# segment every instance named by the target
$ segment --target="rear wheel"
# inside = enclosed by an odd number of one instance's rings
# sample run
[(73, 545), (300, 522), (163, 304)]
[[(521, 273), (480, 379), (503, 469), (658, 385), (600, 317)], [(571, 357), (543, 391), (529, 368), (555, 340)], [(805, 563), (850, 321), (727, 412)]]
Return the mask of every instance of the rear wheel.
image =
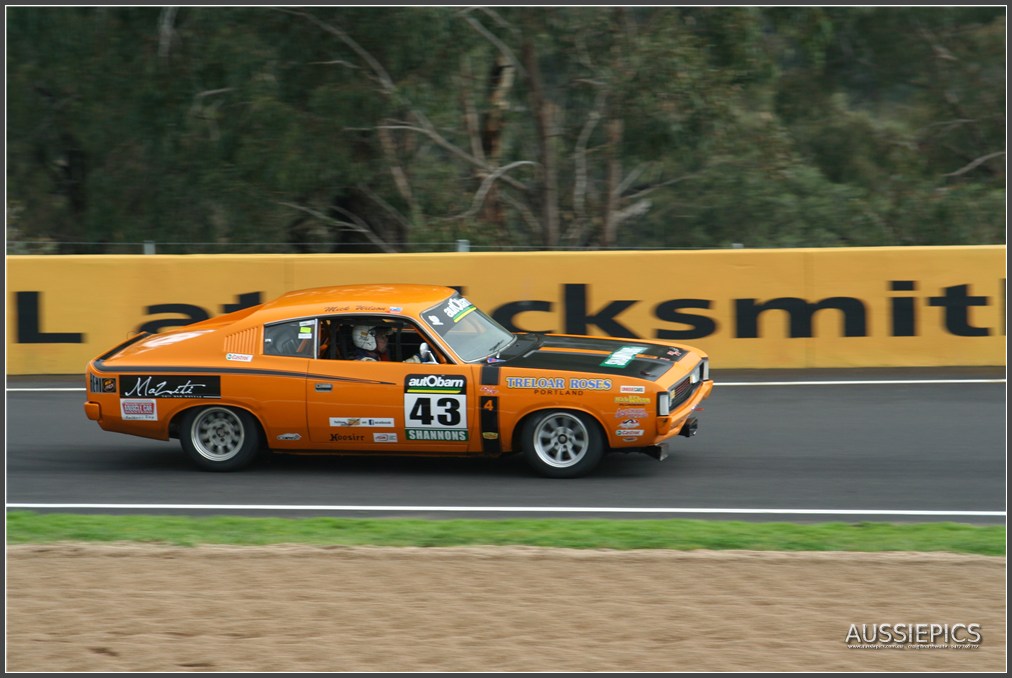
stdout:
[(215, 406), (190, 410), (184, 414), (180, 435), (180, 441), (183, 448), (198, 466), (206, 470), (219, 471), (234, 471), (249, 465), (256, 457), (261, 445), (259, 429), (253, 416), (244, 410)]
[(585, 413), (553, 410), (535, 415), (526, 421), (522, 430), (524, 453), (527, 461), (534, 469), (543, 475), (556, 478), (570, 478), (584, 475), (596, 468), (604, 453), (604, 440), (598, 425)]

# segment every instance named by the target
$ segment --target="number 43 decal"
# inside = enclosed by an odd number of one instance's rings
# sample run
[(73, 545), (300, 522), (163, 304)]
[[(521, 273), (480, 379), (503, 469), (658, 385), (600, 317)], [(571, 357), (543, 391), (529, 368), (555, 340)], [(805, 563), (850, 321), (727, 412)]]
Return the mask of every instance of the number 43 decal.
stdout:
[(406, 426), (410, 428), (467, 429), (466, 412), (466, 395), (427, 395), (405, 394), (405, 412)]

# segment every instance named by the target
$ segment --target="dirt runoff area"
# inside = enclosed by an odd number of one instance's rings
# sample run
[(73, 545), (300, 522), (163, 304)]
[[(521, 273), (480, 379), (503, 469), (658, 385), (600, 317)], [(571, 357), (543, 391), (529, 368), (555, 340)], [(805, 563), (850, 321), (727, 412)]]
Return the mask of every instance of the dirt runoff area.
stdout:
[[(165, 546), (56, 544), (7, 546), (6, 669), (15, 672), (459, 672), (882, 671), (1004, 671), (1006, 667), (1006, 558), (914, 553), (881, 554), (563, 550), (519, 547), (411, 548)], [(946, 642), (939, 636), (931, 646), (846, 642), (852, 625), (868, 634), (874, 625), (947, 625), (960, 641), (972, 639), (963, 628), (976, 623), (981, 642)]]

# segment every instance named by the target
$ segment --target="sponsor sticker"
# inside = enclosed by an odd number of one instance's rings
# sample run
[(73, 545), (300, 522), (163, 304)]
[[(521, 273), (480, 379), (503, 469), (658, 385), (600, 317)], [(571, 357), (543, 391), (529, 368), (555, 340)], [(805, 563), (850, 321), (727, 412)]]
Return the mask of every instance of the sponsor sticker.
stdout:
[(365, 441), (365, 435), (341, 434), (330, 434), (329, 442), (361, 442)]
[(561, 389), (605, 391), (612, 389), (612, 381), (608, 379), (586, 378), (571, 378), (567, 380), (559, 377), (506, 377), (506, 388), (514, 389), (555, 390)]
[(226, 353), (226, 360), (230, 361), (247, 362), (251, 362), (253, 358), (252, 354)]
[(374, 443), (398, 443), (398, 437), (397, 433), (385, 433), (373, 433), (373, 439)]
[(297, 433), (285, 433), (277, 436), (277, 440), (282, 441), (296, 441), (301, 440), (301, 435)]
[(484, 395), (494, 396), (499, 395), (499, 391), (498, 387), (494, 386), (484, 385), (480, 385), (480, 393)]
[(453, 323), (457, 323), (464, 317), (474, 311), (476, 307), (463, 297), (454, 297), (449, 300), (443, 310), (445, 315), (451, 319)]
[(99, 377), (95, 375), (90, 375), (90, 381), (89, 388), (92, 393), (115, 393), (117, 389), (117, 382), (115, 377)]
[(618, 427), (621, 429), (627, 429), (634, 428), (640, 425), (639, 420), (635, 419), (627, 419), (619, 423)]
[(641, 394), (645, 393), (645, 386), (622, 385), (620, 388), (620, 393), (627, 394)]
[(600, 366), (621, 368), (627, 366), (639, 353), (647, 348), (646, 346), (625, 346), (615, 351), (606, 359), (600, 365)]
[(614, 398), (614, 402), (621, 404), (632, 405), (639, 405), (648, 404), (651, 402), (650, 398), (641, 396), (631, 395), (625, 396), (618, 396)]
[(615, 435), (625, 437), (640, 437), (644, 435), (644, 430), (633, 430), (624, 429), (616, 431)]
[(407, 440), (420, 441), (468, 441), (468, 432), (465, 430), (458, 430), (454, 429), (448, 430), (414, 429), (406, 429)]
[(453, 375), (408, 375), (406, 379), (405, 393), (464, 393), (466, 382), (464, 376)]
[(462, 375), (418, 374), (408, 374), (405, 379), (404, 410), (404, 422), (407, 440), (466, 441), (468, 437), (466, 380)]
[(358, 417), (354, 418), (348, 417), (329, 417), (329, 425), (332, 427), (374, 427), (387, 428), (394, 427), (395, 423), (393, 418), (372, 418)]
[(630, 417), (634, 417), (644, 418), (648, 416), (647, 412), (644, 408), (636, 407), (625, 407), (623, 408), (618, 408), (615, 414), (615, 418)]
[(121, 416), (123, 420), (141, 420), (158, 421), (157, 406), (155, 399), (120, 399), (120, 406)]
[(140, 375), (138, 376), (124, 376), (120, 378), (120, 396), (124, 398), (192, 398), (196, 399), (217, 398), (221, 397), (220, 377), (207, 375), (197, 376), (165, 375)]
[(487, 440), (496, 440), (499, 438), (499, 434), (495, 432), (483, 432), (482, 437)]

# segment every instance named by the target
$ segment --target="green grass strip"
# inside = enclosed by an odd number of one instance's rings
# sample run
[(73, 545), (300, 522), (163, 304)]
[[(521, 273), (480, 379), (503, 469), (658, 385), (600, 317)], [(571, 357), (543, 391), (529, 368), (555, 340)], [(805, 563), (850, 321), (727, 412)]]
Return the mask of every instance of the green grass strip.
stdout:
[(655, 520), (547, 519), (441, 520), (405, 519), (289, 518), (78, 515), (12, 511), (7, 513), (7, 544), (48, 543), (65, 541), (136, 542), (190, 546), (203, 544), (260, 545), (278, 544), (407, 546), (520, 545), (585, 549), (716, 549), (736, 549), (794, 551), (936, 551), (989, 555), (1005, 555), (1006, 533), (1005, 526), (976, 526), (946, 522), (901, 524), (869, 522), (801, 524), (669, 519)]

